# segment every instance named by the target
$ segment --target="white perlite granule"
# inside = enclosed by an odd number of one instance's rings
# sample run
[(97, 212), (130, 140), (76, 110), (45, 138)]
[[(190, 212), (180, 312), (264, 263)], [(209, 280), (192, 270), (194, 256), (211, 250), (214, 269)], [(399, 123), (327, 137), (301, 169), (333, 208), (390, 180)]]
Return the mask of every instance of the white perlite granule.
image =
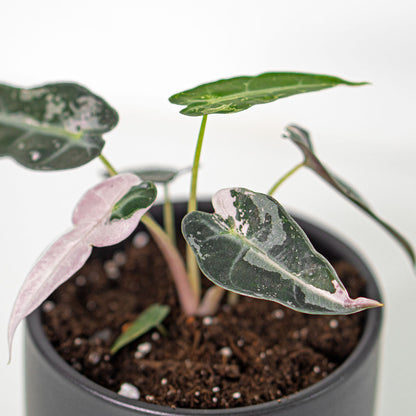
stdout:
[(42, 310), (47, 313), (52, 311), (55, 307), (55, 303), (51, 301), (48, 300), (44, 302), (42, 306)]
[(329, 322), (329, 324), (330, 328), (334, 329), (338, 327), (338, 321), (335, 319), (331, 319)]
[(120, 266), (124, 266), (127, 260), (127, 256), (125, 252), (119, 251), (118, 251), (114, 254), (113, 259), (113, 260), (117, 266), (122, 267)]
[(140, 392), (137, 387), (129, 383), (123, 383), (120, 388), (118, 392), (119, 395), (129, 398), (134, 399), (139, 399), (140, 397)]
[(142, 357), (150, 352), (152, 348), (152, 344), (150, 342), (146, 342), (138, 345), (137, 350), (135, 353), (135, 358), (142, 358)]
[(232, 349), (228, 347), (224, 347), (219, 350), (219, 352), (220, 354), (226, 357), (231, 357), (233, 354), (232, 350), (230, 350)]
[(283, 310), (279, 309), (276, 309), (273, 313), (274, 318), (279, 319), (283, 319), (284, 315), (285, 315)]
[(115, 279), (119, 278), (120, 274), (120, 271), (116, 263), (112, 260), (107, 260), (104, 264), (104, 270), (108, 278), (113, 279)]
[(204, 317), (202, 321), (204, 325), (208, 326), (212, 324), (213, 322), (213, 318), (209, 316), (205, 316), (207, 317)]
[(147, 245), (150, 239), (148, 234), (146, 232), (142, 231), (136, 234), (133, 239), (133, 246), (136, 248), (141, 248)]

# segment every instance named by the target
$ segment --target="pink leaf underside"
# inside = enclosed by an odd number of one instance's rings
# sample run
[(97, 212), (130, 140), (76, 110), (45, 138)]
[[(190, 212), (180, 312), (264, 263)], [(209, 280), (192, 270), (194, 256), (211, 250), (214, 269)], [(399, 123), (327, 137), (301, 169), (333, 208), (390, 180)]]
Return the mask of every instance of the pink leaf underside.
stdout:
[(10, 318), (8, 335), (9, 349), (11, 349), (13, 335), (19, 323), (42, 303), (53, 291), (68, 279), (83, 266), (90, 255), (93, 246), (101, 247), (116, 244), (128, 237), (135, 229), (142, 216), (150, 207), (136, 211), (133, 216), (126, 220), (115, 220), (110, 223), (108, 222), (114, 205), (128, 192), (131, 187), (141, 182), (137, 176), (130, 174), (123, 174), (108, 179), (87, 192), (76, 206), (72, 219), (74, 225), (74, 229), (60, 237), (45, 253), (29, 273), (18, 295)]

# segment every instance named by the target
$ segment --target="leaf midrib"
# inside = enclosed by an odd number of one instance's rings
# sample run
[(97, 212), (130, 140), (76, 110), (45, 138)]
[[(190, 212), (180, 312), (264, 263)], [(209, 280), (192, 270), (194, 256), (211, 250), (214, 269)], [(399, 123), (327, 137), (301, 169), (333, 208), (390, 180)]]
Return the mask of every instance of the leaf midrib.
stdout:
[[(312, 288), (310, 291), (321, 296), (322, 296), (322, 291), (328, 294), (327, 299), (335, 304), (339, 304), (343, 306), (343, 304), (336, 301), (331, 297), (332, 293), (324, 289), (316, 288), (316, 287), (305, 282), (298, 277), (294, 274), (280, 266), (281, 265), (274, 261), (267, 255), (267, 253), (260, 249), (244, 236), (240, 234), (234, 229), (228, 226), (225, 222), (222, 217), (219, 217), (223, 220), (220, 222), (226, 226), (222, 227), (228, 234), (237, 238), (243, 241), (248, 247), (261, 255), (262, 258), (275, 269), (282, 274), (286, 275), (290, 279), (298, 282), (300, 286), (307, 288)], [(214, 236), (210, 238), (218, 238), (218, 236)], [(313, 253), (316, 254), (320, 253)]]
[(58, 136), (71, 139), (69, 140), (79, 140), (84, 136), (85, 131), (81, 131), (78, 133), (73, 133), (68, 131), (63, 128), (59, 128), (52, 125), (46, 127), (39, 125), (34, 125), (27, 123), (23, 122), (15, 121), (9, 116), (0, 114), (0, 124), (7, 125), (5, 126), (14, 127), (26, 131), (40, 132), (46, 135), (51, 136)]
[(208, 99), (194, 99), (190, 102), (186, 103), (186, 105), (191, 106), (195, 105), (202, 103), (215, 103), (223, 101), (227, 101), (237, 99), (244, 97), (250, 97), (262, 94), (267, 94), (274, 91), (282, 92), (287, 90), (296, 89), (301, 86), (308, 89), (313, 88), (318, 86), (322, 89), (329, 88), (339, 84), (330, 83), (322, 84), (324, 83), (312, 84), (305, 84), (299, 83), (294, 86), (278, 87), (267, 88), (252, 90), (248, 90), (237, 93), (224, 96), (220, 97), (216, 97)]

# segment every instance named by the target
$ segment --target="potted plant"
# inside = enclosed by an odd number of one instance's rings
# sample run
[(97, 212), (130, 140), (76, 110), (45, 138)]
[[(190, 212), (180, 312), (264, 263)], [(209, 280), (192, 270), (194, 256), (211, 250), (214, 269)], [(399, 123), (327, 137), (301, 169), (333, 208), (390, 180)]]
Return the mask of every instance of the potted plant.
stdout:
[[(185, 263), (176, 243), (175, 218), (168, 191), (169, 182), (180, 172), (163, 169), (119, 174), (101, 152), (104, 142), (101, 135), (117, 125), (118, 114), (102, 99), (77, 84), (51, 84), (29, 90), (0, 85), (1, 112), (0, 154), (11, 156), (26, 167), (38, 170), (71, 169), (99, 157), (111, 176), (86, 193), (73, 211), (73, 229), (55, 242), (30, 272), (16, 300), (9, 325), (9, 346), (18, 323), (30, 314), (27, 344), (27, 380), (28, 416), (55, 414), (61, 402), (60, 414), (134, 415), (139, 414), (222, 414), (219, 386), (211, 387), (212, 399), (208, 407), (218, 410), (186, 410), (155, 406), (153, 394), (147, 393), (144, 402), (136, 402), (142, 392), (130, 382), (123, 383), (116, 394), (79, 375), (74, 369), (81, 364), (75, 360), (70, 366), (54, 351), (41, 326), (40, 305), (47, 313), (53, 303), (43, 303), (62, 284), (77, 273), (78, 286), (83, 286), (88, 278), (79, 272), (90, 256), (93, 247), (111, 247), (121, 243), (135, 231), (140, 220), (151, 235), (167, 264), (175, 285), (180, 311), (173, 325), (194, 327), (193, 346), (200, 345), (201, 325), (209, 326), (217, 315), (230, 316), (243, 302), (236, 294), (277, 302), (293, 310), (316, 315), (346, 315), (368, 309), (361, 339), (344, 365), (318, 383), (286, 398), (250, 407), (244, 405), (265, 402), (260, 396), (244, 403), (238, 390), (231, 395), (236, 407), (229, 414), (272, 414), (285, 415), (314, 414), (368, 414), (372, 412), (377, 353), (377, 338), (380, 322), (380, 295), (369, 271), (356, 254), (334, 237), (305, 222), (300, 222), (313, 241), (332, 258), (342, 258), (353, 264), (367, 281), (366, 297), (351, 298), (331, 264), (315, 250), (302, 228), (273, 197), (280, 184), (302, 167), (308, 167), (374, 219), (400, 243), (415, 265), (414, 251), (404, 237), (376, 215), (353, 189), (326, 168), (316, 155), (308, 132), (299, 126), (289, 125), (284, 135), (301, 150), (304, 160), (272, 185), (267, 195), (242, 188), (223, 189), (212, 198), (214, 212), (197, 211), (197, 181), (199, 161), (208, 114), (239, 112), (252, 106), (301, 93), (316, 91), (340, 85), (358, 86), (366, 83), (352, 83), (336, 77), (297, 73), (267, 73), (252, 77), (239, 77), (206, 84), (170, 97), (172, 103), (186, 106), (180, 113), (202, 117), (191, 175), (191, 192), (181, 225), (187, 243)], [(149, 345), (136, 340), (156, 327), (160, 333), (173, 333), (171, 306), (150, 300), (150, 306), (142, 309), (137, 319), (126, 318), (127, 325), (119, 329), (119, 336), (97, 333), (92, 337), (100, 344), (107, 343), (107, 354), (90, 357), (92, 366), (102, 360), (108, 364), (117, 359), (123, 348), (131, 348), (131, 341), (139, 343), (135, 358), (140, 359), (148, 353)], [(239, 370), (227, 362), (231, 355), (239, 355), (237, 346), (231, 341), (218, 351), (225, 365), (221, 369), (224, 379), (239, 379)], [(102, 253), (107, 280), (119, 279), (116, 255), (120, 256), (117, 246)], [(154, 218), (162, 219), (160, 210), (149, 214), (157, 193), (155, 183), (161, 183), (165, 192), (163, 211), (164, 229)], [(202, 291), (200, 271), (215, 284)], [(261, 352), (260, 361), (269, 354), (274, 362), (282, 360), (271, 350)], [(162, 386), (171, 383), (167, 378), (161, 378)], [(197, 398), (203, 393), (197, 389), (192, 394)], [(318, 375), (321, 371), (318, 365), (312, 369)], [(147, 238), (140, 230), (138, 240)], [(308, 337), (298, 331), (297, 338)], [(231, 399), (224, 407), (234, 406)], [(127, 260), (121, 255), (120, 266)], [(82, 336), (74, 343), (83, 344)], [(339, 321), (333, 320), (331, 326), (337, 326)], [(143, 247), (146, 241), (135, 244)], [(182, 393), (176, 388), (174, 395)]]

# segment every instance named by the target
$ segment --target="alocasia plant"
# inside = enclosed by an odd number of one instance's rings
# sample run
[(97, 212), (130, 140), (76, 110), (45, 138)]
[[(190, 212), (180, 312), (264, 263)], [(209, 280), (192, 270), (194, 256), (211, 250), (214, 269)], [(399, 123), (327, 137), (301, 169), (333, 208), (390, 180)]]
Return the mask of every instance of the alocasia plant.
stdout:
[[(267, 103), (297, 94), (322, 90), (340, 85), (357, 86), (367, 84), (363, 82), (354, 83), (333, 76), (278, 72), (227, 79), (205, 84), (169, 97), (172, 103), (186, 106), (180, 113), (192, 116), (202, 116), (192, 169), (188, 213), (183, 220), (182, 232), (189, 245), (185, 264), (176, 246), (168, 184), (180, 172), (164, 169), (140, 170), (119, 174), (101, 152), (104, 144), (102, 134), (112, 129), (118, 121), (117, 113), (102, 99), (77, 84), (52, 84), (30, 89), (20, 89), (0, 84), (0, 155), (12, 157), (29, 169), (50, 170), (75, 168), (99, 156), (111, 177), (87, 192), (75, 208), (73, 219), (74, 228), (55, 242), (30, 272), (17, 298), (9, 326), (9, 346), (18, 323), (39, 305), (61, 284), (83, 266), (95, 246), (112, 245), (126, 238), (142, 219), (166, 259), (177, 288), (179, 301), (186, 315), (214, 314), (225, 289), (235, 293), (275, 301), (302, 312), (320, 314), (346, 314), (381, 305), (378, 301), (364, 298), (351, 299), (329, 262), (316, 252), (306, 235), (280, 204), (272, 196), (281, 183), (303, 166), (309, 167), (379, 223), (401, 244), (415, 265), (415, 254), (407, 240), (375, 214), (352, 188), (329, 171), (317, 158), (306, 130), (296, 126), (289, 126), (285, 135), (303, 151), (304, 160), (274, 184), (268, 195), (239, 188), (221, 190), (213, 198), (214, 214), (209, 214), (197, 211), (197, 179), (202, 146), (208, 114), (240, 112), (254, 105)], [(156, 304), (143, 313), (126, 332), (122, 334), (113, 347), (113, 352), (151, 328), (160, 324), (168, 312), (167, 306)], [(153, 182), (161, 184), (165, 192), (165, 230), (146, 213), (156, 199), (156, 188)], [(201, 299), (200, 270), (215, 283)]]

